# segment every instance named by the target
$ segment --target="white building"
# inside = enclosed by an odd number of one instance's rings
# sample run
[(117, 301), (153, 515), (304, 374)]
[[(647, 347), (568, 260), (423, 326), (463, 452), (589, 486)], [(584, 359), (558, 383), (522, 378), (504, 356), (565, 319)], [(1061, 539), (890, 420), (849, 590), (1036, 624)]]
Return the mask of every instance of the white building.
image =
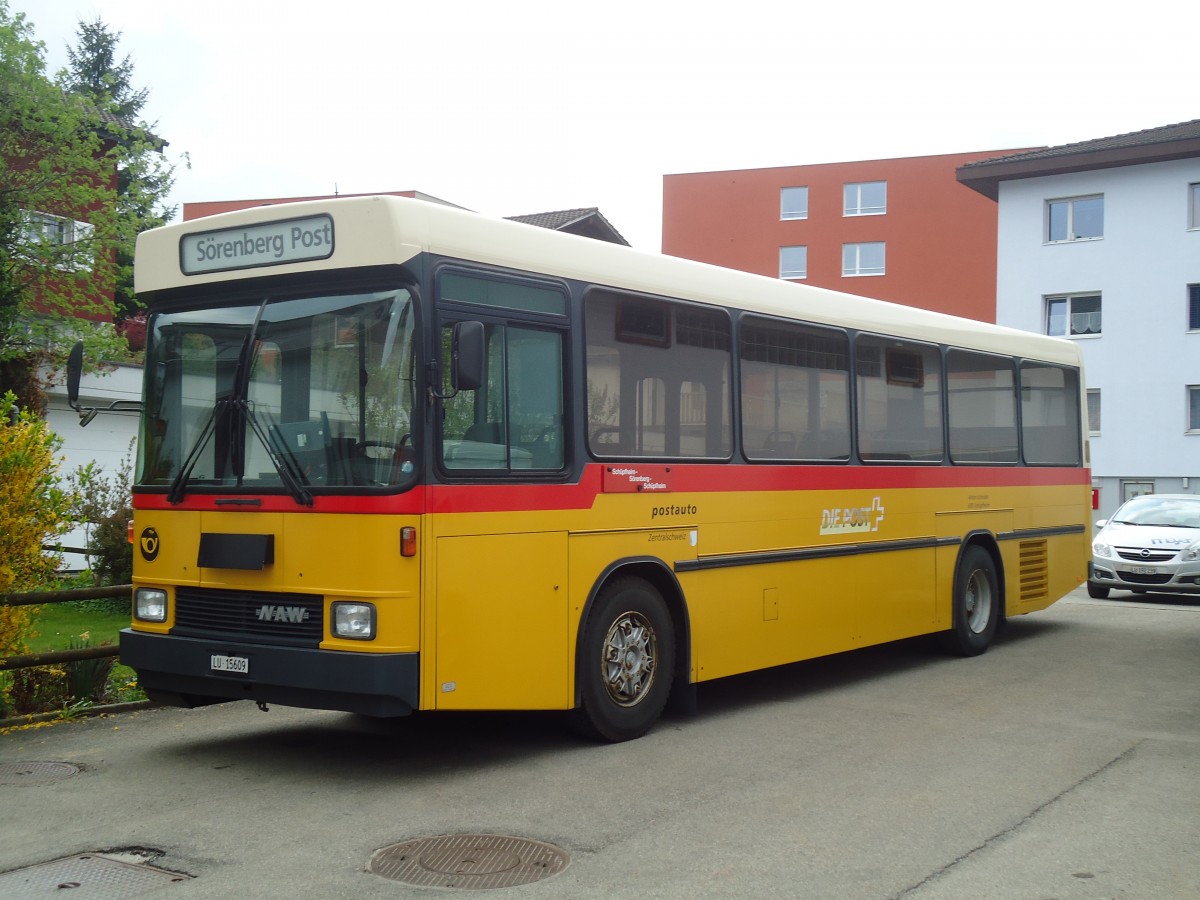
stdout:
[(1098, 490), (1099, 515), (1107, 518), (1124, 499), (1146, 492), (1200, 493), (1200, 119), (1190, 122), (967, 164), (957, 170), (960, 182), (998, 201), (997, 322), (1026, 330), (1060, 335), (1079, 342), (1085, 357), (1093, 484)]
[[(65, 383), (60, 379), (49, 388), (46, 418), (49, 428), (64, 441), (58, 455), (61, 460), (60, 473), (65, 477), (91, 462), (110, 480), (117, 477), (127, 456), (132, 459), (138, 427), (138, 413), (129, 409), (100, 413), (85, 427), (81, 427), (79, 414), (68, 406)], [(85, 375), (81, 379), (79, 404), (84, 407), (96, 407), (106, 410), (114, 401), (135, 402), (141, 399), (143, 366), (133, 364), (114, 364), (105, 367), (103, 372)], [(88, 538), (85, 529), (79, 528), (63, 538), (63, 547), (85, 548)], [(66, 553), (63, 560), (64, 569), (73, 571), (87, 567), (87, 561), (80, 554)]]

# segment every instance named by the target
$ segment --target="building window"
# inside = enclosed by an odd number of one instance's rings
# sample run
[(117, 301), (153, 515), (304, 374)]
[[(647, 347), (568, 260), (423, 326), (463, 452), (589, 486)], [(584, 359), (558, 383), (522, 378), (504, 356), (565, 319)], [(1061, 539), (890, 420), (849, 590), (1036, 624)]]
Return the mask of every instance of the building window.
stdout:
[(1189, 433), (1200, 433), (1200, 386), (1191, 385), (1187, 387), (1188, 401), (1188, 416), (1187, 429)]
[(886, 213), (886, 204), (887, 184), (885, 180), (876, 182), (850, 183), (844, 184), (844, 216), (881, 215)]
[(1200, 183), (1189, 184), (1188, 205), (1189, 210), (1188, 227), (1192, 229), (1200, 228)]
[(95, 228), (91, 224), (64, 217), (38, 212), (23, 212), (24, 238), (44, 262), (59, 269), (70, 271), (90, 271), (92, 267), (92, 240)]
[(1097, 335), (1101, 334), (1101, 296), (1096, 294), (1046, 297), (1046, 334), (1054, 336), (1074, 336)]
[(799, 219), (808, 219), (808, 187), (786, 187), (781, 189), (780, 196), (780, 220)]
[(807, 277), (807, 246), (785, 246), (780, 248), (779, 261), (780, 279), (803, 279)]
[(1200, 284), (1190, 284), (1187, 286), (1188, 292), (1188, 330), (1200, 330)]
[(1050, 200), (1046, 202), (1047, 242), (1065, 242), (1103, 238), (1103, 225), (1104, 203), (1103, 195), (1090, 196)]
[(1089, 434), (1098, 435), (1101, 430), (1101, 393), (1100, 389), (1088, 389), (1086, 393), (1088, 428)]
[(885, 242), (873, 242), (869, 243), (843, 244), (843, 276), (872, 276), (885, 274)]

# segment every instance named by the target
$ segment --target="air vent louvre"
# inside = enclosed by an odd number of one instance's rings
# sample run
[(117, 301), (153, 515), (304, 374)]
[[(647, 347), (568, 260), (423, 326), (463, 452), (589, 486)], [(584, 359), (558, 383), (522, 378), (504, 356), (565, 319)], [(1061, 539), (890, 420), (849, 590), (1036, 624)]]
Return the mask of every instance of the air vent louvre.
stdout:
[(1020, 575), (1020, 599), (1022, 603), (1043, 600), (1047, 597), (1049, 582), (1048, 547), (1047, 540), (1036, 540), (1022, 541), (1019, 545)]

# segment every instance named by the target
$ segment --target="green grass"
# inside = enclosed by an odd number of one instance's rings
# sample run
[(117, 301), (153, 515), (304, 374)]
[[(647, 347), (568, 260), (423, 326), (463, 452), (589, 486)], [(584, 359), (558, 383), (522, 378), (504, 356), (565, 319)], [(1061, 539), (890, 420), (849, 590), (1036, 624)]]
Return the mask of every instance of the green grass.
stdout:
[(72, 639), (86, 633), (90, 644), (96, 646), (109, 642), (117, 645), (119, 631), (130, 624), (130, 613), (99, 610), (87, 603), (56, 603), (44, 605), (34, 619), (33, 630), (37, 635), (28, 641), (31, 652), (38, 652), (67, 649)]
[[(119, 643), (119, 631), (130, 624), (130, 612), (126, 610), (118, 611), (93, 601), (45, 604), (35, 614), (32, 624), (33, 637), (26, 640), (32, 653), (69, 649), (73, 641), (77, 647), (82, 639), (92, 646)], [(133, 671), (117, 662), (107, 678), (108, 690), (103, 702), (118, 702), (144, 699), (144, 695), (136, 684), (136, 677)]]

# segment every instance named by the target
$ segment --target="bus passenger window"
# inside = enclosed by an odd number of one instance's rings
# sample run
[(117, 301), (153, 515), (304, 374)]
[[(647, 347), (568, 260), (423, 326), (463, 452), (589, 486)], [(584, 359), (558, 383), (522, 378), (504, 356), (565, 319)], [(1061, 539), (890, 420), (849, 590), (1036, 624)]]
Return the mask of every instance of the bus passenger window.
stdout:
[(952, 349), (947, 352), (947, 383), (950, 456), (952, 461), (958, 463), (1016, 463), (1018, 458), (1014, 366), (1012, 358)]
[(731, 450), (731, 330), (728, 315), (720, 311), (594, 289), (585, 299), (588, 430), (589, 449), (596, 457), (631, 457), (709, 459), (727, 459)]
[(905, 462), (940, 462), (944, 457), (941, 405), (941, 365), (939, 352), (936, 347), (881, 336), (859, 335), (855, 342), (857, 394), (857, 422), (860, 458), (869, 461)]
[(1050, 465), (1079, 466), (1081, 462), (1080, 435), (1080, 399), (1078, 370), (1052, 365), (1025, 361), (1020, 365), (1021, 411), (1021, 434), (1024, 459), (1030, 465)]
[(844, 331), (748, 318), (742, 322), (740, 348), (742, 429), (745, 455), (753, 460), (848, 460), (850, 455), (850, 418), (849, 341)]

